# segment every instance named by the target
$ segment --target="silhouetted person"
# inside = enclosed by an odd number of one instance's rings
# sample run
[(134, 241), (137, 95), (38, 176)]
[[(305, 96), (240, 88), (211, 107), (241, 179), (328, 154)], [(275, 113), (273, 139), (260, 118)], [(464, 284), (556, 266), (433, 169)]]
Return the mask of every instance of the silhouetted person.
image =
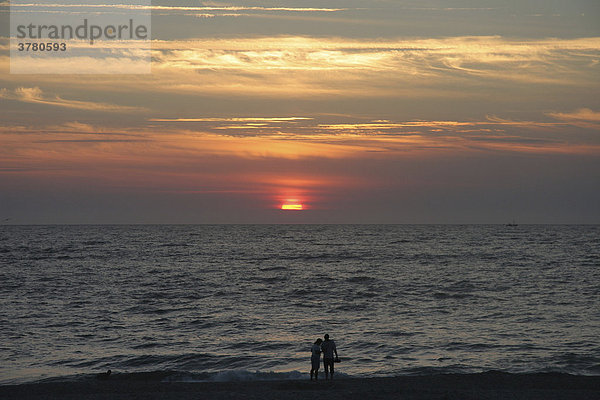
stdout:
[[(321, 348), (323, 353), (323, 361), (325, 372), (326, 379), (333, 378), (334, 370), (334, 363), (338, 356), (336, 346), (334, 341), (329, 339), (329, 335), (325, 333), (324, 337), (325, 341), (321, 344)], [(333, 357), (335, 353), (335, 358)]]
[(322, 341), (319, 337), (314, 343), (311, 349), (311, 365), (310, 378), (312, 381), (314, 373), (314, 379), (317, 380), (318, 378), (318, 372), (320, 365), (321, 345)]
[(96, 377), (97, 379), (104, 380), (108, 380), (112, 372), (110, 369), (107, 372), (103, 373), (99, 373)]

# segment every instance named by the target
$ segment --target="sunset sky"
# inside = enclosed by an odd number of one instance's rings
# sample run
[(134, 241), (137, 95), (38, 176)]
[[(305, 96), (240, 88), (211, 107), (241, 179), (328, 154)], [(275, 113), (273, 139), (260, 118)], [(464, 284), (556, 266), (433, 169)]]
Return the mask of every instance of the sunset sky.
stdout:
[(127, 75), (77, 74), (77, 64), (67, 66), (75, 73), (35, 75), (9, 74), (9, 3), (0, 3), (0, 222), (20, 224), (33, 223), (507, 223), (600, 223), (600, 3), (596, 0), (453, 0), (171, 1), (152, 1), (152, 74)]

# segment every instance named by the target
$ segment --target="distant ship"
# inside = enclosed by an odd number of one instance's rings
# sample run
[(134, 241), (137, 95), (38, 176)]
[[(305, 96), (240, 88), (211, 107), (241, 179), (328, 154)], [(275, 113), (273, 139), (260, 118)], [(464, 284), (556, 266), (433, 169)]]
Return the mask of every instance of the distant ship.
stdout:
[(506, 226), (509, 227), (515, 227), (519, 225), (513, 220), (511, 223), (507, 223)]

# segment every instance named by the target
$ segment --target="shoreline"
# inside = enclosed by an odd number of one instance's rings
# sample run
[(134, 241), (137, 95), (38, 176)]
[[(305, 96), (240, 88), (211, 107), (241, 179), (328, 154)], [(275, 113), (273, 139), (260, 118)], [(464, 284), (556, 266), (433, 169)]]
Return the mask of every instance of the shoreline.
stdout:
[(103, 381), (92, 378), (69, 382), (47, 382), (0, 386), (0, 398), (29, 400), (48, 399), (79, 399), (83, 398), (104, 399), (172, 399), (191, 398), (214, 399), (282, 399), (291, 400), (312, 399), (323, 396), (330, 400), (401, 398), (419, 400), (459, 399), (464, 400), (476, 399), (581, 400), (594, 400), (600, 398), (600, 376), (585, 376), (554, 373), (515, 374), (500, 372), (487, 372), (476, 374), (448, 374), (367, 378), (342, 378), (331, 381), (289, 380), (213, 382), (162, 382), (145, 375), (136, 377), (126, 374)]

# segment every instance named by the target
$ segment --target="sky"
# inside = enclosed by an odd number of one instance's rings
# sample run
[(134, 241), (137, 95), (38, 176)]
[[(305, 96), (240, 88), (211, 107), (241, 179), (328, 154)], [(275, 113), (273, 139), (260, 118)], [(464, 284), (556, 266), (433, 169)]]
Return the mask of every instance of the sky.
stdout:
[[(77, 62), (67, 65), (63, 74), (10, 74), (9, 3), (0, 4), (0, 224), (229, 223), (595, 223), (600, 223), (600, 3), (596, 0), (464, 0), (164, 1), (152, 1), (152, 74), (79, 74)], [(83, 60), (102, 71), (103, 64)]]

